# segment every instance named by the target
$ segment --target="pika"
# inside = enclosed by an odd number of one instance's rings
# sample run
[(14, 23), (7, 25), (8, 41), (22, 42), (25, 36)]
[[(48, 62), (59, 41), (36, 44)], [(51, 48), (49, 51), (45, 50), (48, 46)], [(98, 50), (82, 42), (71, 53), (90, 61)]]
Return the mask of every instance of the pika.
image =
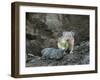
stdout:
[(75, 33), (71, 31), (65, 31), (61, 34), (63, 35), (59, 38), (58, 39), (58, 44), (57, 42), (58, 48), (64, 49), (66, 51), (68, 49), (71, 51), (68, 53), (73, 53), (74, 48), (74, 44), (75, 40), (74, 37)]

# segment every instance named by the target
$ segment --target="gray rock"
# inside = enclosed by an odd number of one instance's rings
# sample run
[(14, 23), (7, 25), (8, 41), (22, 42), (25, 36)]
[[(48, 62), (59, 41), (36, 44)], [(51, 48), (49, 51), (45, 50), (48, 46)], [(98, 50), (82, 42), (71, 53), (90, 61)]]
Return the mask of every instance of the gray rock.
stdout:
[(83, 64), (89, 64), (89, 55), (84, 55), (83, 59), (80, 61), (82, 65)]
[(89, 41), (84, 42), (86, 41), (84, 41), (80, 43), (80, 47), (85, 47), (89, 46)]
[(26, 62), (33, 63), (38, 60), (41, 58), (38, 56), (36, 56), (32, 54), (27, 53), (29, 54), (26, 56)]
[(63, 58), (64, 54), (64, 50), (60, 49), (50, 48), (46, 48), (41, 51), (42, 57), (44, 59), (51, 59), (58, 60), (62, 58)]

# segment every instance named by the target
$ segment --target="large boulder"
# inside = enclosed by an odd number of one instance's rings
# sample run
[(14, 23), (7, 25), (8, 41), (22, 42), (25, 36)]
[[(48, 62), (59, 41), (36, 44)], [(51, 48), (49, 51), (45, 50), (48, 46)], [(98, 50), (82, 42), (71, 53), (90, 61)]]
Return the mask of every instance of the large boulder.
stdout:
[(58, 60), (62, 58), (63, 58), (64, 54), (65, 54), (64, 50), (60, 49), (52, 48), (46, 48), (41, 51), (42, 57), (43, 59), (47, 59)]

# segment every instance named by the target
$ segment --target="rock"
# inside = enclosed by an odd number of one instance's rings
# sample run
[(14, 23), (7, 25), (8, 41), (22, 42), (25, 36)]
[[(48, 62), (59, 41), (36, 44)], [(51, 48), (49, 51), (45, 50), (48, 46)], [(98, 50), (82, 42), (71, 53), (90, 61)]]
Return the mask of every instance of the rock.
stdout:
[(40, 57), (38, 56), (36, 56), (30, 53), (28, 53), (26, 57), (26, 62), (35, 62), (35, 61), (40, 59)]
[(44, 59), (51, 59), (58, 60), (62, 58), (63, 58), (64, 54), (64, 50), (60, 49), (52, 48), (46, 48), (41, 51), (42, 57)]
[(89, 41), (84, 41), (80, 43), (80, 47), (85, 47), (89, 46)]
[(50, 38), (51, 39), (47, 38), (49, 39), (45, 39), (42, 46), (44, 48), (49, 48), (47, 47), (51, 48), (54, 47), (52, 48), (57, 48), (57, 43), (56, 39)]
[(89, 55), (84, 55), (80, 61), (80, 64), (89, 64)]
[(31, 43), (30, 48), (28, 48), (31, 52), (33, 54), (36, 56), (41, 56), (41, 49), (42, 51), (41, 43), (43, 43), (39, 40), (31, 40)]
[(30, 67), (41, 66), (48, 66), (48, 64), (42, 60), (38, 59), (34, 60), (34, 58), (32, 61), (27, 63), (26, 66), (26, 67)]
[(65, 53), (64, 50), (56, 48), (46, 48), (42, 49), (42, 52), (41, 50), (42, 57), (37, 57), (39, 56), (33, 55), (28, 53), (28, 56), (31, 56), (26, 60), (30, 60), (28, 61), (26, 66), (30, 67), (30, 66), (34, 67), (35, 66), (53, 66), (68, 65), (80, 65), (89, 64), (90, 60), (88, 59), (90, 59), (89, 52), (89, 41), (84, 41), (82, 42), (78, 45), (76, 45), (73, 52), (75, 53), (71, 54), (63, 54)]

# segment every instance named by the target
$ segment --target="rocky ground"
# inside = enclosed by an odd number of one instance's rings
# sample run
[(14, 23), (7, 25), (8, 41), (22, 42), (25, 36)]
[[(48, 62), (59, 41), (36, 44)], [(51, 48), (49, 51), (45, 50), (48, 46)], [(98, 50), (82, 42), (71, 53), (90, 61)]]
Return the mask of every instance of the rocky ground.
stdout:
[[(30, 67), (41, 66), (52, 66), (67, 65), (76, 65), (89, 64), (89, 41), (84, 41), (79, 44), (75, 46), (73, 54), (65, 53), (67, 54), (62, 55), (58, 52), (56, 53), (53, 55), (49, 55), (50, 51), (47, 53), (49, 54), (44, 57), (43, 53), (41, 57), (33, 55), (34, 54), (28, 54), (26, 58), (26, 67)], [(52, 51), (51, 50), (52, 53), (51, 54), (54, 52)], [(58, 55), (57, 53), (58, 53), (60, 54)]]

